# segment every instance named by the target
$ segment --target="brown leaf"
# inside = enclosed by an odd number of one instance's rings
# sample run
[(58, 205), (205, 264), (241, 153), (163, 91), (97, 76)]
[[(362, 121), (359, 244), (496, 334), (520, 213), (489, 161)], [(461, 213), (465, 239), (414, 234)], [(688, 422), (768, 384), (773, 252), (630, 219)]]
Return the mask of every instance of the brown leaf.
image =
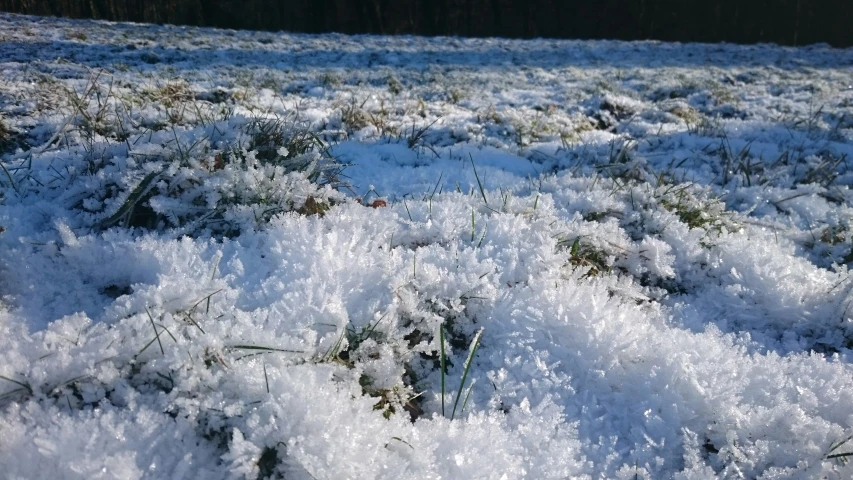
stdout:
[(319, 202), (312, 196), (308, 196), (305, 201), (302, 207), (297, 210), (298, 213), (305, 215), (318, 215), (322, 216), (330, 207), (328, 203), (323, 202)]

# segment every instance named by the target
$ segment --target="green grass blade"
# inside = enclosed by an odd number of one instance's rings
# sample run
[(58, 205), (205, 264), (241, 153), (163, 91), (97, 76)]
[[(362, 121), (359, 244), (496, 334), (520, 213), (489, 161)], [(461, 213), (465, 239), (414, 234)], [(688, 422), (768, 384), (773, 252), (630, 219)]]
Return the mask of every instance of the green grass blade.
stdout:
[(413, 219), (409, 210), (407, 204), (405, 200), (403, 200), (404, 206), (408, 216), (411, 222)]
[(488, 230), (487, 228), (488, 226), (488, 224), (487, 224), (483, 231), (483, 232), (479, 241), (477, 245), (477, 248), (480, 248), (483, 242)]
[[(830, 446), (826, 458), (834, 458), (834, 456), (830, 456), (829, 454), (839, 449), (846, 443), (853, 439), (853, 434), (844, 439), (835, 443)], [(853, 453), (841, 453), (836, 455), (844, 456), (853, 454)]]
[(320, 360), (322, 362), (329, 361), (334, 358), (340, 353), (340, 349), (342, 345), (345, 336), (346, 330), (343, 330), (336, 343), (330, 347)]
[(136, 205), (142, 197), (146, 194), (151, 183), (159, 176), (160, 172), (150, 172), (131, 193), (116, 213), (102, 222), (101, 225), (102, 228), (107, 228), (115, 224), (131, 211)]
[(480, 192), (485, 204), (488, 206), (488, 202), (485, 193), (483, 185), (478, 174), (474, 162), (473, 157), (469, 152), (469, 156), (472, 166), (478, 185)]
[(363, 333), (363, 337), (360, 341), (366, 341), (372, 335), (376, 328), (382, 321), (387, 315), (387, 310), (377, 321), (372, 324), (369, 324)]
[(442, 416), (446, 416), (445, 412), (446, 372), (446, 363), (445, 340), (445, 335), (443, 325), (439, 325), (440, 353), (440, 357), (441, 389), (441, 396)]
[(230, 346), (226, 346), (225, 348), (233, 350), (237, 349), (242, 350), (250, 350), (268, 352), (298, 353), (305, 353), (301, 351), (283, 349), (277, 348), (252, 345), (232, 345)]
[(466, 392), (465, 398), (463, 402), (462, 406), (460, 410), (461, 415), (464, 411), (469, 399), (471, 393), (476, 383), (476, 379), (474, 379), (470, 384)]
[(570, 249), (570, 254), (573, 258), (577, 256), (579, 252), (580, 242), (580, 237), (576, 237)]
[(845, 453), (841, 453), (829, 455), (824, 458), (828, 459), (843, 459), (847, 457), (853, 457), (853, 452), (847, 452)]
[(473, 206), (471, 209), (471, 240), (472, 244), (475, 239), (475, 216)]
[(454, 407), (450, 419), (454, 419), (457, 408), (472, 362), (480, 341), (483, 331), (482, 327), (475, 336), (472, 342), (467, 359), (465, 363), (463, 374), (454, 404)]
[(439, 188), (441, 180), (443, 179), (443, 172), (441, 172), (440, 176), (433, 189), (429, 197), (430, 199), (434, 197)]
[(264, 379), (265, 378), (266, 391), (269, 395), (270, 391), (270, 390), (268, 378), (266, 366), (265, 361), (263, 364)]
[[(216, 254), (211, 274), (211, 282), (214, 280), (216, 275), (219, 264), (222, 258), (222, 253), (218, 252), (217, 256)], [(210, 300), (211, 296), (221, 290), (218, 290), (212, 294), (207, 296), (205, 313), (209, 315), (210, 304)]]

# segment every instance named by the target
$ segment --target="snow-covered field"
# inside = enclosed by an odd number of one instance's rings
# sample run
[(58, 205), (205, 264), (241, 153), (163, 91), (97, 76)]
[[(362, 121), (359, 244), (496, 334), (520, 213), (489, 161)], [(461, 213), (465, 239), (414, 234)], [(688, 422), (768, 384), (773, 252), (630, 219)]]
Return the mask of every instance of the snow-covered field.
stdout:
[(550, 478), (851, 478), (853, 471), (853, 281), (853, 49), (571, 41), (305, 35), (101, 23), (0, 15), (0, 226), (0, 477), (11, 478), (545, 479)]

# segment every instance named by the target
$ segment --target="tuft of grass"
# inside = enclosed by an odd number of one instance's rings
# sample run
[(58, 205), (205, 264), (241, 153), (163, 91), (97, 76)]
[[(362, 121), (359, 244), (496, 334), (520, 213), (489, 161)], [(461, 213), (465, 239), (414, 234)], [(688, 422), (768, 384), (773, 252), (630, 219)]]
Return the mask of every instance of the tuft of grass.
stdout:
[(725, 135), (725, 131), (721, 120), (715, 117), (713, 119), (694, 111), (685, 114), (689, 117), (684, 119), (687, 124), (687, 131), (693, 135), (703, 137), (721, 137)]
[(322, 74), (319, 80), (321, 84), (325, 87), (330, 88), (334, 88), (338, 87), (344, 83), (343, 78), (338, 74), (334, 72), (329, 71)]
[[(64, 88), (67, 101), (73, 112), (73, 116), (69, 120), (76, 125), (82, 134), (91, 141), (98, 135), (107, 137), (115, 134), (115, 112), (114, 81), (113, 77), (104, 71), (91, 72), (84, 88), (79, 92), (71, 88)], [(106, 81), (102, 81), (102, 77), (106, 77)]]
[(713, 218), (702, 209), (697, 207), (693, 207), (685, 203), (662, 200), (660, 205), (676, 214), (681, 221), (691, 228), (703, 228), (713, 223)]
[[(412, 382), (402, 385), (396, 385), (390, 388), (379, 388), (374, 385), (374, 381), (369, 375), (361, 374), (358, 381), (364, 395), (370, 396), (378, 399), (374, 406), (374, 410), (381, 411), (384, 418), (388, 419), (393, 415), (402, 411), (408, 412), (413, 422), (422, 415), (423, 411), (419, 405), (421, 394), (413, 394), (411, 387)], [(374, 322), (360, 328), (348, 326), (343, 330), (335, 343), (321, 356), (315, 360), (322, 363), (331, 362), (339, 364), (349, 369), (356, 368), (357, 357), (353, 355), (366, 340), (373, 338), (379, 343), (387, 341), (383, 335), (379, 335), (376, 331), (377, 326), (386, 318), (387, 313)], [(414, 372), (409, 364), (404, 365), (405, 376), (414, 377)]]
[[(79, 200), (74, 206), (89, 215), (103, 217), (93, 226), (99, 231), (116, 226), (156, 230), (174, 227), (186, 235), (205, 233), (227, 236), (239, 234), (239, 220), (228, 218), (228, 211), (249, 207), (258, 226), (262, 226), (278, 213), (293, 211), (306, 215), (322, 215), (335, 203), (331, 198), (339, 195), (322, 187), (340, 188), (344, 186), (340, 179), (343, 166), (332, 157), (323, 141), (307, 127), (291, 116), (267, 118), (252, 118), (242, 123), (228, 122), (229, 132), (220, 131), (214, 119), (210, 119), (210, 127), (193, 127), (193, 141), (183, 144), (176, 128), (171, 131), (174, 141), (167, 143), (163, 153), (142, 156), (129, 163), (129, 169), (109, 174), (87, 198)], [(105, 156), (99, 160), (90, 160), (85, 174), (93, 176), (111, 166), (113, 161)], [(300, 176), (314, 185), (303, 202), (297, 202), (290, 188), (306, 189), (299, 186)], [(243, 182), (229, 187), (223, 184), (213, 197), (205, 179), (216, 177), (230, 178), (228, 182)], [(128, 190), (126, 178), (141, 178)], [(240, 171), (249, 172), (251, 176), (241, 179), (233, 175)], [(125, 139), (130, 155), (134, 156), (129, 139)], [(16, 191), (15, 177), (7, 174)], [(230, 138), (225, 142), (215, 140), (222, 137)], [(66, 181), (80, 181), (78, 176)], [(295, 173), (300, 175), (283, 178)]]
[(446, 90), (445, 94), (447, 98), (448, 102), (454, 105), (458, 104), (469, 95), (463, 90), (459, 88), (451, 87)]
[[(166, 108), (167, 122), (173, 125), (182, 123), (187, 119), (185, 115), (189, 106), (189, 102), (195, 98), (194, 93), (186, 82), (180, 80), (178, 81), (171, 81), (156, 90), (153, 95), (156, 100)], [(196, 104), (195, 109), (199, 108)]]
[(802, 180), (803, 184), (817, 183), (826, 188), (830, 187), (842, 173), (848, 172), (850, 169), (847, 154), (836, 155), (830, 152), (821, 152), (823, 153), (815, 157), (816, 159), (807, 171)]
[(327, 158), (331, 158), (325, 143), (306, 125), (300, 124), (295, 118), (276, 116), (272, 118), (257, 117), (250, 120), (243, 129), (249, 137), (249, 142), (244, 148), (248, 151), (256, 151), (255, 157), (262, 162), (284, 166), (290, 171), (299, 171), (306, 170), (309, 166), (311, 161), (302, 157), (311, 152), (319, 152)]
[(609, 264), (607, 252), (581, 240), (581, 236), (577, 236), (572, 239), (561, 239), (557, 241), (557, 249), (564, 249), (568, 248), (570, 256), (569, 263), (576, 267), (585, 266), (589, 268), (584, 277), (591, 277), (599, 275), (603, 273), (608, 273), (612, 270)]
[(660, 205), (664, 208), (672, 212), (678, 217), (680, 221), (692, 229), (697, 228), (709, 231), (721, 232), (726, 223), (723, 216), (724, 212), (723, 206), (713, 202), (703, 203), (685, 193), (687, 190), (681, 189), (678, 194), (670, 198), (661, 198)]
[(760, 166), (760, 163), (753, 163), (750, 152), (752, 142), (748, 142), (738, 150), (733, 147), (727, 134), (723, 132), (721, 138), (720, 145), (715, 151), (720, 157), (723, 162), (722, 168), (722, 182), (724, 185), (729, 183), (731, 173), (736, 172), (743, 174), (748, 187), (752, 185), (752, 178), (754, 174)]
[(360, 328), (349, 325), (343, 330), (337, 340), (317, 361), (322, 363), (323, 362), (335, 361), (349, 366), (353, 366), (350, 360), (351, 354), (363, 343), (372, 337), (376, 332), (376, 327), (387, 317), (387, 312), (376, 321)]
[(418, 129), (413, 121), (411, 132), (407, 139), (407, 144), (410, 149), (413, 149), (418, 146), (429, 148), (438, 156), (438, 154), (428, 144), (424, 143), (424, 137), (433, 125), (438, 122), (439, 119), (435, 119), (434, 121)]
[(77, 30), (67, 30), (66, 33), (66, 37), (69, 39), (81, 41), (85, 42), (89, 38), (85, 32)]
[(821, 241), (826, 247), (826, 254), (834, 263), (843, 264), (848, 264), (853, 262), (853, 232), (851, 232), (850, 226), (847, 221), (829, 225), (823, 228), (813, 242), (809, 242), (805, 245), (815, 248)]
[(370, 114), (363, 109), (370, 97), (368, 97), (360, 104), (357, 103), (354, 98), (351, 100), (350, 104), (342, 108), (341, 109), (341, 122), (353, 130), (359, 130), (366, 127), (371, 124)]
[(400, 80), (393, 75), (388, 77), (386, 83), (390, 92), (394, 95), (398, 95), (404, 91), (404, 87)]

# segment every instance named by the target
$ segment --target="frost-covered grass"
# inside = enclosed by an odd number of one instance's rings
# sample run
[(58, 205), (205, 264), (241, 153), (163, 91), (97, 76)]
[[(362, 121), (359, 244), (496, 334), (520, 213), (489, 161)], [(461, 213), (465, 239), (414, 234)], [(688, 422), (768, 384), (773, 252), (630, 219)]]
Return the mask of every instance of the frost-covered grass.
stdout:
[(680, 478), (849, 478), (853, 473), (853, 307), (853, 170), (853, 50), (723, 45), (277, 34), (71, 21), (0, 15), (0, 294), (0, 464), (8, 478)]

